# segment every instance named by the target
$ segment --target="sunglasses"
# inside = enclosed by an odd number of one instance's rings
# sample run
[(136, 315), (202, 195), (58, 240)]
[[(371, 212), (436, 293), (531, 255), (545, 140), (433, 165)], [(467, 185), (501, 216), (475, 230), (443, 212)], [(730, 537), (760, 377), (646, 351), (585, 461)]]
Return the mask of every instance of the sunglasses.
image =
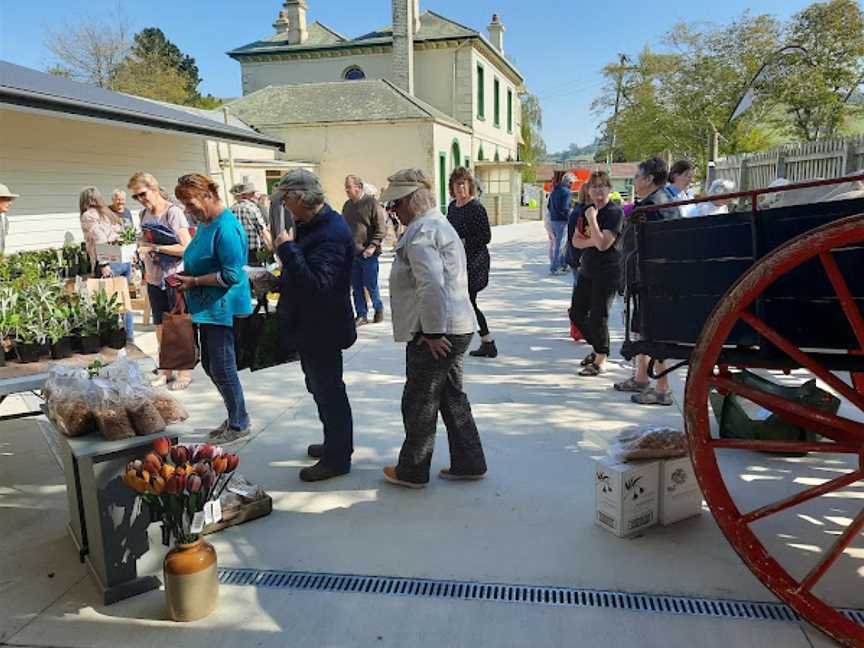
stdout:
[(140, 202), (143, 197), (147, 195), (147, 190), (145, 190), (140, 192), (131, 194), (131, 197), (137, 201)]

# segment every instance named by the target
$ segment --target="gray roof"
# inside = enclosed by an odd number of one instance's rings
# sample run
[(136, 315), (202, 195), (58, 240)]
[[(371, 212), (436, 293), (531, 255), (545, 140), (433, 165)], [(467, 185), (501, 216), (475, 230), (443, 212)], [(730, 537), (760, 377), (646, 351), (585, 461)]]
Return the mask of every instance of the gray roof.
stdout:
[(270, 86), (239, 99), (229, 104), (230, 110), (246, 123), (258, 128), (277, 127), (286, 125), (415, 120), (435, 121), (454, 128), (464, 130), (468, 128), (436, 108), (405, 92), (386, 80), (365, 80), (299, 84), (284, 86)]
[[(348, 39), (320, 22), (316, 21), (307, 27), (308, 37), (302, 46), (309, 47), (332, 46), (347, 41)], [(294, 47), (287, 43), (289, 33), (278, 33), (237, 49), (228, 54), (241, 53), (248, 50), (268, 49), (277, 48), (281, 51)]]
[(63, 114), (84, 116), (109, 121), (132, 124), (170, 131), (187, 133), (207, 138), (284, 149), (284, 143), (280, 140), (261, 134), (249, 128), (227, 125), (220, 119), (214, 119), (164, 104), (58, 77), (0, 60), (0, 105), (6, 104)]

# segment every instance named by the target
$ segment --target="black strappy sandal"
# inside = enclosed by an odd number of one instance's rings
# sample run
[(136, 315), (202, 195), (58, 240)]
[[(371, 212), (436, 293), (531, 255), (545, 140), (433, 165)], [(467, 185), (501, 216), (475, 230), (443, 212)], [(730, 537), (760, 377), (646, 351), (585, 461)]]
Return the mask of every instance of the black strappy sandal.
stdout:
[(581, 366), (586, 367), (590, 365), (595, 363), (596, 357), (596, 353), (591, 352), (580, 362)]

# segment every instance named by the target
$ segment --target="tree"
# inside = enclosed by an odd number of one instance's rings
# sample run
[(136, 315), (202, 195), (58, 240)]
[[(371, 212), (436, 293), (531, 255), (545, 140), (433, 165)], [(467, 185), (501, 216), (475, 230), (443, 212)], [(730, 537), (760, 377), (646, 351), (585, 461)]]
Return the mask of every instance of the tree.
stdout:
[(184, 105), (189, 103), (188, 80), (177, 69), (166, 64), (162, 59), (152, 56), (143, 59), (129, 56), (119, 67), (115, 73), (113, 83), (113, 90), (165, 102)]
[(111, 88), (114, 74), (127, 55), (130, 45), (128, 21), (119, 10), (116, 15), (108, 19), (87, 18), (77, 25), (66, 26), (61, 30), (46, 29), (47, 37), (44, 45), (58, 59), (58, 63), (48, 70), (53, 74), (82, 81), (105, 88)]
[(864, 80), (864, 13), (855, 0), (830, 0), (829, 2), (815, 3), (793, 17), (786, 31), (786, 41), (799, 46), (806, 51), (792, 50), (773, 63), (773, 73), (766, 79), (764, 89), (783, 108), (775, 122), (780, 128), (805, 141), (831, 138), (842, 132), (850, 117), (861, 113), (861, 107), (851, 100)]
[[(704, 164), (708, 155), (708, 142), (716, 130), (724, 153), (738, 153), (762, 147), (770, 141), (767, 129), (761, 125), (770, 110), (768, 103), (761, 101), (742, 117), (730, 123), (729, 118), (743, 92), (765, 60), (778, 45), (782, 26), (768, 15), (752, 16), (746, 13), (741, 18), (725, 26), (708, 25), (697, 29), (683, 23), (676, 24), (664, 38), (665, 52), (643, 50), (634, 63), (612, 63), (603, 70), (607, 83), (602, 94), (593, 104), (594, 109), (607, 117), (604, 123), (604, 146), (597, 155), (604, 158), (611, 143), (611, 133), (614, 124), (616, 146), (612, 159), (639, 160), (669, 150), (674, 157), (685, 157)], [(621, 98), (618, 116), (613, 122), (610, 113), (614, 105), (619, 78), (621, 82)]]
[(527, 93), (521, 96), (521, 133), (522, 143), (520, 147), (520, 158), (526, 165), (523, 171), (523, 181), (532, 182), (536, 180), (536, 164), (546, 156), (546, 146), (541, 134), (542, 126), (542, 109), (538, 99), (534, 94)]
[(134, 44), (130, 53), (131, 57), (141, 61), (148, 61), (150, 65), (156, 65), (157, 61), (161, 64), (160, 67), (173, 68), (183, 80), (187, 90), (188, 102), (194, 102), (200, 98), (198, 87), (202, 80), (195, 59), (185, 54), (157, 28), (150, 27), (144, 29), (134, 36)]

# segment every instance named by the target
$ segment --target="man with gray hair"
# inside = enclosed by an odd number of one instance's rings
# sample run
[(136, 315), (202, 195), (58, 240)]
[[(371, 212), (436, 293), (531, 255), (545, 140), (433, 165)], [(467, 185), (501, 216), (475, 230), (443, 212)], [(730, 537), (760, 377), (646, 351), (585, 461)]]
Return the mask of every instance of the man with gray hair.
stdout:
[(275, 240), (277, 253), (282, 263), (278, 312), (286, 350), (299, 353), (308, 391), (313, 395), (324, 430), (324, 444), (311, 444), (306, 451), (319, 462), (300, 471), (300, 479), (307, 482), (319, 481), (346, 474), (350, 471), (353, 448), (353, 419), (343, 379), (343, 351), (353, 345), (357, 336), (349, 295), (355, 244), (344, 218), (326, 203), (323, 189), (318, 178), (307, 170), (294, 170), (282, 178), (274, 193), (295, 220), (297, 229), (284, 229)]
[(259, 266), (264, 264), (259, 255), (272, 249), (272, 239), (260, 209), (255, 199), (256, 191), (254, 184), (250, 183), (241, 183), (233, 186), (231, 192), (237, 202), (230, 208), (246, 232), (248, 240), (248, 252), (247, 263), (251, 266)]
[(381, 323), (384, 318), (384, 307), (378, 285), (379, 259), (383, 240), (386, 234), (386, 212), (374, 196), (367, 193), (362, 179), (355, 175), (348, 175), (345, 179), (345, 191), (348, 198), (343, 207), (342, 214), (353, 236), (355, 245), (355, 255), (352, 272), (352, 285), (356, 326), (368, 324), (368, 309), (364, 292), (368, 291), (375, 312), (374, 323)]

